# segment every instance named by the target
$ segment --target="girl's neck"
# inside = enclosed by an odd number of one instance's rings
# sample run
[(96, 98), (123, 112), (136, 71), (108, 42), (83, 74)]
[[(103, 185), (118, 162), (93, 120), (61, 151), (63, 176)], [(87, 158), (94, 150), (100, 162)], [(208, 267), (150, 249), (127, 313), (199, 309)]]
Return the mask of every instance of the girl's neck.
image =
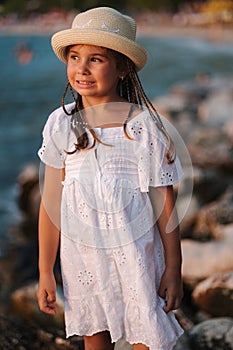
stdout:
[(82, 104), (84, 109), (87, 108), (89, 108), (95, 106), (104, 106), (105, 104), (123, 102), (123, 103), (127, 102), (126, 100), (117, 95), (118, 96), (112, 97), (107, 97), (100, 99), (101, 98), (89, 97), (83, 96), (82, 99)]
[(100, 127), (114, 127), (123, 125), (127, 119), (130, 113), (131, 107), (132, 106), (128, 101), (122, 100), (115, 102), (117, 101), (94, 105), (87, 107), (82, 110), (82, 117), (88, 124), (91, 128)]

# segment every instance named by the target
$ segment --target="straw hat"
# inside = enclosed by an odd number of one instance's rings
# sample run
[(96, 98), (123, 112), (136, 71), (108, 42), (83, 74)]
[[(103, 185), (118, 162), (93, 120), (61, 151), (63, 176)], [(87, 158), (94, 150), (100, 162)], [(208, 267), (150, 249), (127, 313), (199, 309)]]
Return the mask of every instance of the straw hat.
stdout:
[(138, 70), (142, 69), (147, 60), (147, 55), (145, 49), (135, 42), (136, 32), (136, 25), (134, 19), (121, 13), (114, 9), (106, 7), (99, 7), (80, 13), (74, 18), (71, 29), (62, 30), (54, 34), (51, 41), (53, 49), (55, 53), (61, 61), (67, 63), (66, 52), (66, 47), (71, 45), (82, 44), (102, 46), (119, 52), (130, 58), (135, 63), (137, 71)]

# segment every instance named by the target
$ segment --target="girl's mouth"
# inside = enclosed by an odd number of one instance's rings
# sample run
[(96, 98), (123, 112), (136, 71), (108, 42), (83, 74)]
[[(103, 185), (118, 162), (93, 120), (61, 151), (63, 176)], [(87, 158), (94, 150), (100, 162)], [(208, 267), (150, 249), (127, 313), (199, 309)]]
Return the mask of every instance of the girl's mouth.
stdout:
[(79, 86), (83, 86), (88, 87), (93, 85), (95, 83), (91, 81), (89, 81), (77, 80), (76, 82)]

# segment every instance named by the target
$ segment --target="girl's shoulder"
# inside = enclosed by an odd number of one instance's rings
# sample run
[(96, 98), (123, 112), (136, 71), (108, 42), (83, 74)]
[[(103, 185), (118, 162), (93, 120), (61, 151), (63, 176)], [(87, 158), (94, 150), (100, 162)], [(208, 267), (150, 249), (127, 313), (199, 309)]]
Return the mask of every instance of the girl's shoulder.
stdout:
[[(67, 124), (70, 124), (70, 120), (71, 116), (66, 114), (63, 109), (62, 107), (58, 107), (58, 108), (52, 111), (48, 117), (44, 127), (44, 131), (47, 130), (51, 134), (61, 131), (60, 132), (67, 128)], [(74, 103), (69, 103), (71, 104), (67, 104), (65, 107), (68, 113), (70, 113), (74, 107)]]
[(142, 109), (142, 110), (136, 107), (134, 107), (133, 113), (132, 113), (130, 118), (128, 120), (128, 124), (132, 125), (141, 123), (144, 124), (148, 122), (150, 117), (149, 112), (148, 110), (144, 109)]
[(136, 110), (136, 112), (129, 120), (127, 124), (130, 132), (133, 137), (139, 140), (144, 138), (148, 139), (155, 138), (159, 140), (164, 143), (166, 140), (163, 133), (162, 133), (160, 128), (158, 126), (158, 122), (155, 120), (153, 118), (147, 109), (143, 109), (145, 110)]
[[(49, 116), (48, 115), (47, 123), (53, 125), (51, 124), (57, 125), (61, 124), (66, 120), (70, 120), (70, 115), (67, 115), (64, 111), (62, 105), (51, 112)], [(70, 104), (65, 105), (66, 110), (68, 113), (72, 113), (71, 112), (74, 107), (74, 103), (70, 103)]]

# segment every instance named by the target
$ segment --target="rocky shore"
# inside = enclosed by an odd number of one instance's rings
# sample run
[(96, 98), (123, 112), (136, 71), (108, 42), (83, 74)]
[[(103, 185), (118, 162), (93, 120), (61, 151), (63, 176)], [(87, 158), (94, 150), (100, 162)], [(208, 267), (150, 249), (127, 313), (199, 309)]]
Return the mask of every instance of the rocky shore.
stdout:
[[(194, 81), (175, 85), (166, 96), (157, 98), (154, 102), (157, 108), (176, 128), (183, 139), (191, 157), (193, 172), (192, 179), (185, 179), (193, 182), (193, 191), (189, 209), (181, 223), (183, 259), (183, 275), (185, 295), (180, 309), (176, 311), (176, 316), (185, 331), (174, 350), (233, 349), (233, 261), (232, 257), (233, 239), (233, 113), (233, 77), (212, 77), (200, 74)], [(55, 317), (43, 315), (38, 309), (36, 299), (37, 269), (37, 218), (40, 196), (38, 166), (33, 164), (27, 166), (18, 178), (18, 204), (22, 215), (21, 221), (10, 228), (8, 234), (9, 241), (5, 254), (0, 260), (0, 349), (83, 349), (83, 340), (77, 336), (65, 341), (64, 332), (62, 290), (58, 291), (59, 314)], [(178, 202), (179, 209), (184, 207), (187, 199), (185, 190)], [(116, 349), (131, 349), (128, 344), (120, 342)], [(61, 281), (59, 264), (56, 264), (56, 274), (59, 285)]]

